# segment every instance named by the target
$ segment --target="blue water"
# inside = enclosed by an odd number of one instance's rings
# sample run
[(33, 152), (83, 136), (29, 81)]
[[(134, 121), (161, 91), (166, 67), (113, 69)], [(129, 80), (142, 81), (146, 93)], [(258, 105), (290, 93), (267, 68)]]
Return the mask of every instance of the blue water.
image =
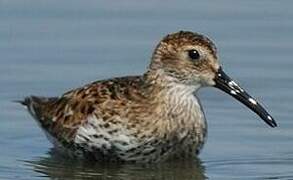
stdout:
[[(137, 1), (133, 0), (115, 1), (86, 1), (30, 0), (22, 1), (0, 0), (0, 155), (0, 179), (181, 179), (289, 179), (293, 179), (293, 124), (291, 112), (293, 112), (293, 59), (293, 0), (262, 0), (258, 1), (250, 0), (242, 1), (238, 0), (200, 1), (185, 0), (181, 1)], [(187, 163), (177, 162), (150, 166), (114, 165), (96, 165), (77, 162), (58, 157), (40, 129), (24, 109), (11, 101), (32, 94), (48, 96), (54, 96), (94, 80), (118, 76), (143, 73), (147, 67), (153, 48), (165, 34), (184, 29), (204, 33), (214, 40), (219, 50), (219, 55), (225, 71), (266, 106), (278, 122), (279, 127), (274, 129), (268, 127), (256, 115), (227, 95), (213, 88), (202, 89), (199, 93), (208, 120), (209, 134), (207, 142), (198, 159)]]

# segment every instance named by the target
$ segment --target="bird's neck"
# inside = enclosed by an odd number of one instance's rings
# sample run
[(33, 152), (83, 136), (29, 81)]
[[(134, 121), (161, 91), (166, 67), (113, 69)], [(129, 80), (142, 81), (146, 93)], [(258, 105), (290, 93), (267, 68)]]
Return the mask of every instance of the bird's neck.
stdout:
[(200, 85), (185, 85), (180, 83), (169, 77), (165, 76), (160, 72), (148, 72), (145, 76), (147, 84), (147, 88), (145, 88), (146, 96), (155, 108), (154, 113), (162, 117), (157, 123), (160, 127), (162, 131), (168, 133), (172, 132), (176, 132), (178, 129), (182, 129), (182, 132), (186, 130), (188, 131), (196, 126), (202, 126), (204, 118), (199, 101), (194, 94), (200, 87)]
[(174, 103), (171, 101), (177, 101), (175, 100), (181, 97), (183, 97), (181, 98), (192, 96), (201, 86), (200, 84), (188, 85), (185, 84), (176, 79), (165, 74), (163, 70), (158, 70), (154, 71), (148, 71), (148, 72), (144, 74), (144, 80), (146, 87), (142, 90), (150, 97), (154, 96), (154, 98), (168, 98), (163, 100), (166, 101), (170, 101), (170, 103)]
[[(166, 76), (163, 72), (157, 71), (153, 72), (151, 71), (145, 74), (146, 89), (144, 87), (145, 96), (152, 104), (156, 104), (160, 108), (157, 108), (163, 112), (160, 113), (169, 113), (173, 114), (184, 113), (187, 115), (190, 115), (187, 113), (194, 113), (191, 111), (200, 111), (200, 106), (198, 100), (194, 94), (200, 87), (200, 85), (186, 85), (175, 80), (171, 77)], [(183, 120), (188, 120), (187, 118)]]

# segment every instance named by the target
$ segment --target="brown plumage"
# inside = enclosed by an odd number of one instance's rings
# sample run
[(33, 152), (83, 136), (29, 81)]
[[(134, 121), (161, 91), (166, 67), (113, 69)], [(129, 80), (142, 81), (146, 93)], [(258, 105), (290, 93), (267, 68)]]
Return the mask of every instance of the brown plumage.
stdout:
[(160, 42), (153, 53), (152, 60), (147, 72), (140, 76), (130, 76), (98, 81), (70, 91), (59, 97), (48, 98), (31, 96), (20, 103), (28, 107), (29, 112), (39, 123), (55, 146), (66, 151), (73, 156), (92, 159), (99, 161), (157, 162), (168, 159), (181, 158), (190, 158), (196, 155), (201, 149), (206, 137), (206, 121), (199, 102), (194, 93), (202, 86), (216, 86), (238, 99), (257, 113), (272, 127), (275, 123), (259, 104), (251, 103), (253, 99), (247, 93), (244, 100), (239, 98), (244, 91), (232, 79), (221, 79), (224, 75), (218, 63), (215, 45), (206, 37), (196, 33), (180, 31), (180, 32), (168, 35)]

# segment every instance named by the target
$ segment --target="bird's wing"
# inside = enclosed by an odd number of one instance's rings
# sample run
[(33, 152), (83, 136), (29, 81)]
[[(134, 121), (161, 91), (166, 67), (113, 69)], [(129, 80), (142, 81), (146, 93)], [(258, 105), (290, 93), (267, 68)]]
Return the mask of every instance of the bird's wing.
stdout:
[(87, 121), (88, 116), (93, 113), (94, 110), (93, 103), (89, 102), (79, 101), (73, 98), (63, 97), (58, 98), (56, 97), (49, 98), (33, 96), (25, 97), (25, 100), (20, 103), (25, 105), (30, 113), (44, 130), (59, 141), (64, 144), (72, 143), (76, 132), (80, 125)]
[[(28, 97), (20, 103), (27, 106), (28, 110), (44, 130), (59, 141), (66, 143), (72, 143), (79, 128), (94, 117), (97, 120), (102, 124), (107, 121), (113, 120), (113, 118), (125, 113), (125, 108), (130, 99), (136, 96), (135, 91), (142, 78), (138, 76), (130, 77), (118, 79), (113, 79), (105, 81), (100, 81), (89, 84), (80, 88), (75, 89), (66, 93), (60, 97), (49, 98), (33, 96)], [(130, 85), (131, 89), (128, 88)]]

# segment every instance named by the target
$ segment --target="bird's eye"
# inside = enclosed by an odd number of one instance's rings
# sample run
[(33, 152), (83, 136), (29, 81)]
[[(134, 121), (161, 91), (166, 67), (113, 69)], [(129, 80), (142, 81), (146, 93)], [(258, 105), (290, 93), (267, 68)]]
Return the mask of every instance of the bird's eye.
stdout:
[(198, 51), (194, 49), (190, 50), (188, 52), (189, 59), (190, 57), (192, 60), (196, 60), (200, 58), (200, 55)]

